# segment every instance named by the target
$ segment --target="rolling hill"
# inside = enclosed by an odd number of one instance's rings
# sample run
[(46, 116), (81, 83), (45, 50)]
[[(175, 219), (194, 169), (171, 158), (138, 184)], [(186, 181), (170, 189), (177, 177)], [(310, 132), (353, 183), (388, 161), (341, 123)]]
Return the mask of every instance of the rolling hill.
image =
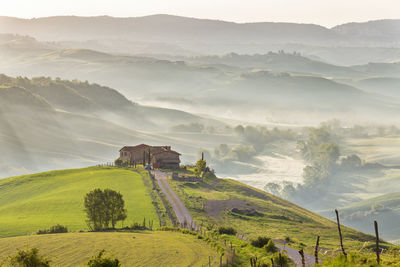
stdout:
[(385, 238), (389, 238), (393, 240), (400, 239), (399, 231), (400, 227), (397, 222), (400, 220), (400, 192), (395, 192), (364, 200), (342, 208), (341, 212), (343, 215), (343, 221), (348, 225), (356, 228), (368, 233), (374, 233), (370, 223), (375, 220), (379, 222), (381, 228), (385, 230), (381, 237)]
[(235, 23), (223, 21), (183, 17), (161, 14), (141, 17), (120, 18), (107, 16), (89, 17), (64, 16), (29, 19), (22, 19), (10, 17), (0, 17), (0, 33), (17, 33), (23, 35), (32, 35), (42, 40), (58, 41), (63, 40), (70, 40), (117, 39), (121, 38), (133, 40), (148, 40), (152, 42), (169, 43), (194, 43), (198, 42), (209, 43), (229, 43), (234, 44), (246, 39), (248, 43), (291, 43), (314, 44), (328, 44), (332, 45), (341, 43), (358, 44), (379, 43), (385, 45), (390, 45), (398, 43), (398, 30), (399, 20), (384, 20), (361, 23), (351, 23), (340, 25), (330, 29), (314, 24), (280, 23), (269, 22), (249, 23)]
[(128, 170), (92, 167), (92, 168), (49, 172), (5, 179), (0, 179), (0, 210), (1, 214), (0, 231), (0, 237), (32, 234), (41, 229), (46, 229), (57, 224), (65, 225), (72, 231), (87, 230), (83, 201), (85, 194), (96, 188), (104, 189), (109, 188), (121, 192), (124, 198), (128, 216), (125, 222), (125, 226), (137, 222), (143, 222), (143, 219), (154, 220), (154, 227), (159, 226), (159, 220), (149, 194), (150, 189), (146, 187), (143, 178), (139, 173)]
[[(154, 220), (154, 227), (158, 225), (157, 216), (149, 194), (154, 188), (150, 187), (149, 175), (145, 172), (107, 167), (93, 167), (81, 169), (56, 171), (9, 178), (0, 180), (0, 210), (2, 219), (0, 223), (0, 237), (24, 235), (33, 233), (40, 229), (47, 228), (55, 224), (66, 225), (72, 231), (87, 230), (83, 208), (83, 197), (89, 191), (95, 188), (109, 188), (119, 191), (123, 194), (128, 212), (128, 218), (123, 225), (137, 221), (141, 221), (145, 218)], [(295, 242), (313, 246), (317, 234), (321, 236), (321, 246), (334, 248), (339, 244), (336, 237), (337, 229), (335, 223), (318, 215), (265, 192), (229, 179), (219, 179), (209, 173), (204, 181), (195, 183), (182, 183), (169, 181), (178, 195), (182, 198), (189, 209), (197, 225), (232, 226), (241, 234), (250, 239), (262, 234), (277, 239), (284, 239), (289, 236)], [(373, 241), (373, 237), (369, 236), (348, 228), (343, 228), (347, 247), (360, 248), (363, 242)]]
[[(60, 169), (92, 165), (112, 160), (116, 157), (119, 149), (125, 145), (146, 142), (161, 144), (169, 143), (173, 145), (179, 143), (163, 133), (173, 125), (181, 123), (206, 123), (212, 125), (223, 125), (223, 123), (177, 110), (139, 105), (130, 101), (118, 92), (110, 88), (85, 82), (71, 81), (41, 77), (30, 79), (20, 77), (16, 79), (0, 74), (0, 131), (1, 135), (0, 142), (3, 152), (0, 156), (0, 177), (16, 175), (52, 169)], [(180, 146), (191, 146), (179, 141)]]
[[(169, 181), (171, 185), (190, 211), (195, 222), (200, 225), (214, 224), (218, 226), (231, 226), (248, 239), (255, 238), (261, 234), (279, 240), (283, 240), (288, 237), (298, 244), (302, 243), (309, 247), (313, 246), (317, 235), (321, 236), (321, 246), (331, 249), (338, 246), (336, 235), (337, 226), (334, 222), (327, 219), (273, 195), (230, 179), (220, 179), (210, 172), (204, 180), (196, 183)], [(343, 230), (346, 246), (353, 249), (361, 248), (363, 242), (372, 242), (374, 238), (347, 227)]]
[[(380, 118), (388, 119), (387, 114), (397, 112), (399, 100), (381, 97), (335, 81), (330, 77), (349, 77), (353, 79), (367, 78), (369, 74), (357, 69), (336, 66), (308, 59), (297, 54), (277, 53), (253, 56), (231, 54), (223, 57), (208, 57), (182, 58), (188, 62), (155, 59), (147, 57), (112, 55), (84, 49), (71, 49), (67, 50), (55, 50), (51, 53), (37, 54), (21, 60), (5, 56), (5, 62), (10, 62), (0, 70), (15, 75), (23, 73), (29, 76), (44, 74), (54, 77), (88, 80), (116, 88), (129, 98), (138, 99), (147, 103), (187, 110), (185, 111), (211, 115), (229, 112), (238, 118), (248, 120), (256, 114), (264, 113), (267, 118), (268, 113), (283, 114), (278, 119), (295, 121), (306, 120), (310, 123), (332, 117), (332, 113), (339, 118), (357, 120), (370, 120), (370, 113), (377, 113)], [(168, 98), (181, 99), (182, 104), (168, 102)], [(93, 92), (99, 92), (99, 88), (92, 86)], [(293, 119), (289, 113), (294, 109)], [(338, 112), (337, 106), (344, 107)], [(72, 87), (73, 83), (68, 83), (67, 87)], [(77, 89), (81, 95), (88, 97)], [(156, 101), (162, 98), (167, 101)], [(91, 107), (85, 103), (84, 107)], [(84, 82), (78, 86), (83, 87)], [(247, 113), (242, 112), (247, 109)]]

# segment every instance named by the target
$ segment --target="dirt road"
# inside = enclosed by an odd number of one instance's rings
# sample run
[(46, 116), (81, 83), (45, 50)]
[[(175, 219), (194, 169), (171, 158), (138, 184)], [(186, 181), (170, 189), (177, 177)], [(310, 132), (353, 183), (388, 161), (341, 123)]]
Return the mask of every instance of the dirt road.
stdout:
[[(302, 262), (301, 257), (298, 251), (298, 250), (282, 245), (278, 244), (275, 245), (282, 251), (286, 251), (289, 258), (293, 260), (295, 262), (296, 266), (302, 266)], [(304, 253), (305, 262), (305, 266), (310, 267), (314, 266), (315, 260), (314, 256), (310, 255), (311, 254)]]
[(179, 223), (182, 225), (186, 223), (188, 227), (192, 226), (196, 229), (197, 227), (193, 221), (189, 211), (188, 210), (180, 199), (171, 188), (167, 180), (170, 175), (161, 171), (157, 170), (153, 170), (152, 173), (154, 175), (159, 186), (168, 199), (175, 213)]

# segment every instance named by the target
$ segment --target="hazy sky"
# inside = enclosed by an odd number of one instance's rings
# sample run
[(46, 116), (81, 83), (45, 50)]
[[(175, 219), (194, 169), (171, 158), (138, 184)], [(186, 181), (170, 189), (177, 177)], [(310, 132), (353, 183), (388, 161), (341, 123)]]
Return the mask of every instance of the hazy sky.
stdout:
[(27, 18), (60, 15), (76, 15), (85, 16), (106, 15), (122, 17), (141, 16), (155, 14), (169, 14), (201, 18), (206, 18), (242, 22), (269, 21), (314, 23), (326, 26), (332, 26), (347, 22), (372, 20), (386, 18), (400, 19), (400, 0), (0, 0), (0, 15), (7, 16), (13, 16)]

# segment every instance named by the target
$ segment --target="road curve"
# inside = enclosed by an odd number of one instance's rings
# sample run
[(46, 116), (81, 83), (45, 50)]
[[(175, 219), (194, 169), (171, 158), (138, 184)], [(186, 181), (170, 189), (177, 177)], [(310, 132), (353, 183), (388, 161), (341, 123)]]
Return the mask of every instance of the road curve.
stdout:
[(169, 201), (174, 211), (179, 223), (184, 226), (186, 221), (187, 226), (189, 227), (191, 226), (196, 229), (197, 227), (193, 221), (191, 216), (190, 213), (181, 200), (175, 193), (171, 188), (167, 180), (170, 175), (166, 173), (159, 170), (153, 170), (152, 173), (155, 177), (156, 180), (159, 186)]
[[(293, 260), (295, 262), (296, 266), (302, 266), (302, 262), (301, 257), (299, 253), (296, 249), (282, 245), (278, 244), (274, 244), (282, 251), (286, 251), (287, 254), (289, 258)], [(314, 256), (310, 255), (311, 254), (304, 253), (305, 262), (305, 266), (310, 267), (314, 266), (315, 262), (315, 260)]]

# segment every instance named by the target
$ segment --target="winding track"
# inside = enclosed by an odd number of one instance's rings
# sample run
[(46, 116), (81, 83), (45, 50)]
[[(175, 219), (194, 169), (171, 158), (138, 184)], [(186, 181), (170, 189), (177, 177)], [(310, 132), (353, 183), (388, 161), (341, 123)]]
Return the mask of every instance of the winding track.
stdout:
[[(152, 170), (151, 172), (155, 177), (159, 186), (168, 199), (175, 213), (179, 223), (183, 226), (186, 222), (188, 226), (193, 225), (194, 228), (197, 229), (197, 227), (193, 221), (189, 211), (188, 210), (180, 199), (172, 189), (169, 184), (167, 180), (170, 175), (166, 173), (159, 170)], [(289, 258), (290, 258), (295, 262), (296, 266), (302, 266), (301, 257), (297, 250), (283, 245), (277, 244), (275, 245), (282, 251), (286, 251)], [(315, 260), (313, 256), (304, 252), (305, 260), (305, 266), (309, 267), (314, 266)]]
[(187, 226), (191, 226), (196, 229), (197, 229), (197, 227), (193, 221), (191, 216), (190, 213), (181, 200), (175, 193), (171, 188), (167, 180), (170, 175), (164, 172), (157, 170), (153, 170), (152, 173), (155, 177), (159, 186), (168, 199), (174, 211), (179, 223), (182, 225), (185, 225), (185, 221)]

